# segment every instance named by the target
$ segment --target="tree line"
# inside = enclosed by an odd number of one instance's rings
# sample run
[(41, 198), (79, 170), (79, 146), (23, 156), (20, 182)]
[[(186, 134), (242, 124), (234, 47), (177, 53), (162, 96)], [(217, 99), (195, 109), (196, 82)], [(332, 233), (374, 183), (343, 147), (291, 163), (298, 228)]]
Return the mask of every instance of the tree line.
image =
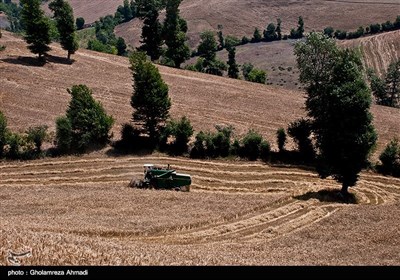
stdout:
[(381, 24), (377, 23), (369, 25), (365, 27), (361, 26), (355, 31), (351, 31), (349, 32), (344, 30), (336, 29), (336, 30), (331, 26), (324, 28), (323, 33), (329, 37), (338, 39), (339, 40), (349, 39), (353, 39), (361, 37), (365, 35), (374, 34), (396, 30), (400, 29), (400, 15), (398, 15), (393, 23), (389, 20)]

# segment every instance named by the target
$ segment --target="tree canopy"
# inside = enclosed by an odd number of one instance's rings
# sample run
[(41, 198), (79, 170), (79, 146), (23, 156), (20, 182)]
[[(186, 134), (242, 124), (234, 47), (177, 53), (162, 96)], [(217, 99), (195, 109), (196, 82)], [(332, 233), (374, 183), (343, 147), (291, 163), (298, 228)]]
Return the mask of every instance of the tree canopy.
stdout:
[(74, 54), (78, 48), (78, 42), (76, 36), (76, 28), (74, 20), (73, 11), (70, 5), (67, 1), (63, 0), (54, 0), (49, 4), (49, 8), (53, 11), (56, 22), (57, 28), (60, 35), (60, 43), (63, 49), (68, 51), (68, 59), (70, 59), (71, 54)]
[(21, 0), (20, 3), (22, 5), (21, 16), (23, 24), (25, 28), (25, 39), (31, 52), (38, 55), (40, 60), (50, 49), (49, 45), (51, 42), (49, 31), (49, 20), (45, 16), (43, 11), (40, 7), (41, 1), (39, 0)]
[(295, 47), (295, 52), (300, 73), (300, 79), (306, 85), (307, 93), (306, 107), (308, 115), (312, 122), (311, 127), (314, 134), (318, 151), (318, 172), (321, 177), (333, 176), (338, 182), (342, 183), (342, 193), (347, 194), (348, 188), (356, 184), (359, 172), (366, 166), (369, 156), (375, 145), (377, 136), (372, 123), (372, 116), (370, 112), (371, 94), (363, 78), (361, 58), (357, 51), (338, 48), (333, 40), (321, 33), (312, 33), (307, 37), (306, 41), (297, 43)]
[(155, 141), (159, 134), (160, 128), (164, 126), (165, 122), (169, 116), (169, 110), (171, 106), (171, 101), (168, 95), (168, 87), (162, 79), (157, 67), (147, 60), (144, 52), (134, 52), (130, 57), (131, 68), (134, 82), (133, 87), (134, 91), (131, 100), (131, 105), (134, 110), (132, 117), (133, 117), (133, 121), (137, 126), (141, 127), (143, 132), (148, 134), (151, 140)]

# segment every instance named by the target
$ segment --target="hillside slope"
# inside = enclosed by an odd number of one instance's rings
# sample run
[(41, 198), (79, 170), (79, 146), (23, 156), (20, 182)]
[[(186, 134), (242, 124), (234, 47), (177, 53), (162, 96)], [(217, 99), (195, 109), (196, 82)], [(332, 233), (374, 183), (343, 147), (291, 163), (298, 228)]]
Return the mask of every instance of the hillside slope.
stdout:
[[(0, 53), (0, 108), (6, 115), (12, 129), (24, 129), (30, 126), (44, 124), (53, 129), (56, 118), (64, 113), (70, 98), (66, 90), (76, 84), (85, 84), (92, 88), (95, 97), (103, 103), (107, 111), (115, 117), (116, 121), (114, 128), (115, 136), (119, 137), (120, 125), (130, 120), (132, 111), (130, 100), (132, 92), (132, 80), (127, 58), (93, 52), (86, 50), (80, 50), (73, 57), (76, 61), (70, 66), (65, 59), (66, 53), (57, 45), (53, 43), (48, 62), (45, 66), (36, 66), (36, 59), (27, 49), (24, 41), (7, 32), (3, 32), (3, 37), (0, 42), (8, 48)], [(201, 129), (212, 129), (215, 124), (232, 124), (236, 129), (236, 134), (242, 134), (253, 128), (263, 133), (271, 142), (275, 142), (275, 131), (280, 127), (287, 127), (288, 123), (304, 115), (304, 101), (302, 93), (248, 82), (159, 66), (160, 72), (170, 88), (170, 94), (172, 101), (172, 116), (176, 118), (185, 115), (189, 117), (197, 131)], [(379, 149), (394, 136), (400, 134), (400, 110), (386, 107), (374, 106), (375, 123), (379, 134)]]
[[(74, 11), (74, 17), (83, 17), (86, 23), (92, 23), (99, 19), (100, 17), (105, 16), (109, 14), (113, 15), (116, 11), (118, 6), (123, 4), (123, 0), (68, 0), (72, 7)], [(43, 5), (46, 7), (46, 11), (50, 11), (47, 9), (47, 5)]]
[[(249, 62), (257, 67), (267, 71), (268, 78), (267, 82), (275, 85), (279, 85), (285, 88), (293, 89), (297, 89), (301, 86), (298, 82), (298, 72), (296, 62), (296, 58), (294, 54), (294, 47), (296, 40), (284, 40), (272, 42), (263, 42), (252, 44), (248, 44), (236, 47), (236, 57), (237, 63), (242, 64)], [(380, 74), (387, 69), (388, 65), (393, 61), (400, 58), (400, 30), (398, 30), (351, 40), (338, 41), (339, 46), (347, 48), (359, 47), (362, 51), (363, 59), (365, 67), (374, 69)], [(218, 52), (218, 57), (224, 61), (228, 60), (228, 54), (226, 50)], [(195, 63), (197, 58), (193, 58), (187, 62), (188, 64)]]
[[(396, 0), (388, 0), (384, 1), (372, 0), (344, 1), (304, 0), (297, 1), (293, 0), (274, 0), (270, 1), (260, 0), (229, 0), (225, 1), (213, 0), (183, 0), (180, 8), (182, 16), (188, 21), (188, 35), (191, 47), (195, 47), (199, 40), (199, 34), (207, 29), (215, 30), (219, 24), (224, 25), (223, 33), (240, 37), (247, 36), (251, 37), (256, 26), (262, 30), (271, 22), (276, 23), (277, 18), (282, 18), (282, 31), (287, 34), (291, 28), (296, 28), (299, 15), (304, 18), (306, 32), (313, 30), (321, 30), (329, 25), (337, 29), (354, 30), (361, 25), (365, 26), (376, 22), (381, 23), (389, 20), (393, 21), (400, 12), (400, 3)], [(123, 37), (133, 46), (138, 46), (141, 32), (139, 20), (135, 20), (116, 27), (116, 34)]]
[(366, 67), (371, 68), (376, 70), (379, 75), (385, 72), (391, 62), (400, 59), (400, 30), (396, 30), (398, 31), (394, 31), (366, 37), (360, 38), (353, 40), (343, 41), (340, 45), (347, 47), (360, 47), (362, 54), (364, 58), (364, 63)]

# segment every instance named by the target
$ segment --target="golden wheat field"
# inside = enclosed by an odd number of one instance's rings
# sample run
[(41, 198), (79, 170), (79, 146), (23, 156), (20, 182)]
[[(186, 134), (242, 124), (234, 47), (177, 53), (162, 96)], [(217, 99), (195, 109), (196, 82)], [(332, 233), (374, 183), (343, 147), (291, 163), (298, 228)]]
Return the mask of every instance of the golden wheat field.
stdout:
[[(0, 197), (1, 201), (0, 236), (0, 264), (7, 265), (9, 251), (19, 253), (30, 250), (32, 255), (19, 260), (24, 265), (208, 265), (241, 264), (245, 265), (326, 264), (400, 264), (400, 239), (398, 233), (398, 219), (400, 212), (400, 179), (388, 178), (370, 173), (363, 174), (357, 187), (352, 190), (360, 201), (356, 206), (325, 201), (316, 195), (319, 190), (339, 187), (333, 180), (322, 181), (312, 172), (296, 168), (282, 167), (272, 167), (258, 162), (232, 161), (200, 161), (183, 158), (171, 158), (160, 155), (141, 157), (130, 156), (111, 158), (98, 153), (79, 157), (67, 157), (18, 163), (12, 162), (0, 164)], [(179, 192), (131, 189), (126, 186), (131, 178), (142, 176), (142, 164), (150, 162), (165, 165), (170, 163), (172, 168), (192, 175), (193, 184), (190, 193)]]

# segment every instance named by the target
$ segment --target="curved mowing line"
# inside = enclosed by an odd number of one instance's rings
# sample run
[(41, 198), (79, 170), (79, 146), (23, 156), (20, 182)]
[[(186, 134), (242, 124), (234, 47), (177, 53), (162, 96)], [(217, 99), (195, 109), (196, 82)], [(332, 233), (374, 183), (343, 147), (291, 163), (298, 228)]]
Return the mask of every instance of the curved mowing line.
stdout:
[(192, 243), (196, 240), (197, 242), (217, 238), (221, 236), (235, 233), (256, 227), (262, 226), (264, 224), (280, 219), (305, 208), (314, 202), (303, 202), (290, 200), (282, 205), (255, 215), (245, 216), (241, 217), (237, 220), (204, 228), (194, 230), (187, 233), (181, 233), (177, 236), (171, 235), (153, 237), (149, 237), (152, 241), (157, 239), (162, 242), (168, 241), (169, 242), (187, 243), (188, 241)]
[[(138, 164), (134, 164), (116, 165), (112, 166), (108, 165), (107, 167), (91, 168), (75, 168), (67, 169), (69, 168), (59, 169), (54, 169), (38, 171), (30, 170), (22, 170), (18, 172), (4, 172), (0, 173), (0, 177), (11, 176), (36, 175), (66, 174), (69, 173), (95, 173), (107, 171), (123, 169), (142, 170), (143, 164)], [(227, 171), (211, 169), (191, 167), (176, 165), (174, 165), (173, 168), (179, 171), (190, 171), (202, 173), (206, 173), (218, 175), (241, 176), (271, 176), (276, 175), (297, 176), (310, 177), (317, 178), (317, 175), (311, 173), (283, 171), (262, 171), (258, 172), (250, 171)], [(135, 172), (136, 175), (139, 172)]]
[(194, 164), (215, 166), (228, 167), (261, 167), (267, 169), (272, 168), (261, 163), (240, 163), (242, 162), (234, 163), (224, 163), (212, 161), (190, 159), (184, 158), (176, 158), (161, 156), (150, 156), (148, 157), (131, 157), (119, 158), (115, 159), (105, 158), (81, 159), (77, 160), (67, 160), (55, 161), (39, 162), (19, 164), (8, 164), (0, 165), (0, 169), (13, 168), (22, 168), (31, 167), (46, 166), (63, 165), (92, 163), (96, 163), (101, 162), (108, 163), (117, 162), (115, 163), (138, 161), (144, 161), (148, 162), (154, 160), (159, 160), (166, 161), (166, 163), (173, 162), (193, 163)]
[(223, 193), (227, 193), (236, 194), (240, 193), (247, 194), (268, 194), (280, 192), (287, 192), (290, 190), (287, 188), (265, 188), (261, 189), (255, 188), (248, 188), (232, 187), (212, 186), (214, 185), (207, 186), (196, 184), (192, 184), (193, 190), (194, 192)]

